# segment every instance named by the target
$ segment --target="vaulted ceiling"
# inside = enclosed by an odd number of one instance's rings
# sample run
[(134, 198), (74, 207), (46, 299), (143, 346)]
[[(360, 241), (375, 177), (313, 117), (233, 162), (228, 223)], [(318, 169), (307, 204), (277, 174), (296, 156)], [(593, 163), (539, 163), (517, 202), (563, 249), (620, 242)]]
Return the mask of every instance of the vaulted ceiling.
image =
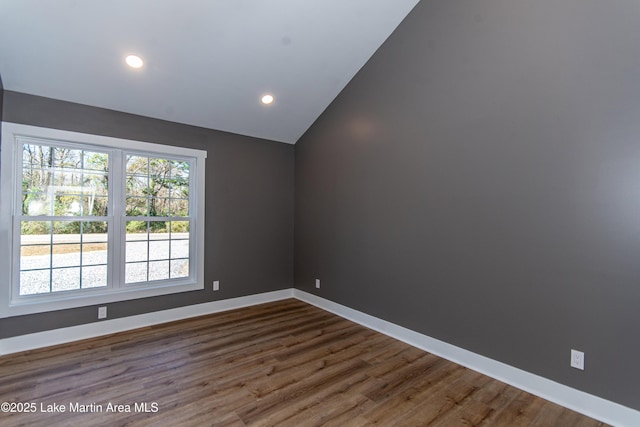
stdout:
[[(5, 89), (288, 143), (295, 143), (406, 16), (419, 0), (108, 0), (0, 0), (0, 74)], [(124, 58), (134, 53), (145, 61), (141, 69), (127, 67)], [(274, 102), (267, 106), (259, 101), (264, 94), (273, 94)]]

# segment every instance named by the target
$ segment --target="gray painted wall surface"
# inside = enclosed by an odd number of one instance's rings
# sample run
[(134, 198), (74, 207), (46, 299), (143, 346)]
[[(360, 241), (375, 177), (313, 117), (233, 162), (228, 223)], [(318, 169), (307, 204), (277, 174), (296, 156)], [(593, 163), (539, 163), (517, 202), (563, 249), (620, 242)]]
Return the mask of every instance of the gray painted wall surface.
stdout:
[[(19, 123), (208, 150), (206, 171), (205, 290), (137, 300), (108, 304), (109, 319), (217, 300), (293, 287), (293, 274), (294, 150), (292, 145), (266, 141), (103, 109), (8, 91), (4, 91), (4, 120)], [(97, 321), (97, 308), (92, 306), (41, 314), (0, 319), (0, 338)], [(221, 280), (221, 290), (215, 293), (211, 290), (212, 280)]]
[[(564, 0), (538, 1), (482, 0), (422, 1), (296, 145), (296, 230), (295, 287), (561, 383), (640, 410), (640, 338), (640, 81), (640, 9), (635, 1)], [(569, 368), (570, 348), (586, 352), (586, 371)], [(314, 278), (321, 278), (322, 289), (314, 289)]]
[(4, 93), (2, 79), (1, 74), (0, 76), (0, 122), (2, 121), (3, 113), (3, 95)]

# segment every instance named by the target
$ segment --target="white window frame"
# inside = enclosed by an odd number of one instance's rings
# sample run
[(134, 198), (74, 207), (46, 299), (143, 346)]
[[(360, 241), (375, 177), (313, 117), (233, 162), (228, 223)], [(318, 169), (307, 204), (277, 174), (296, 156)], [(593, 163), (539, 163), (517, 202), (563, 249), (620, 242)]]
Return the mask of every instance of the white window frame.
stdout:
[[(204, 289), (205, 164), (207, 151), (146, 142), (39, 127), (2, 121), (2, 139), (0, 149), (0, 273), (3, 278), (0, 282), (0, 318), (115, 302)], [(189, 215), (192, 219), (189, 247), (189, 278), (124, 285), (124, 239), (126, 219), (123, 213), (124, 196), (120, 189), (114, 190), (109, 204), (113, 221), (108, 230), (109, 239), (108, 262), (112, 267), (107, 286), (84, 291), (44, 294), (32, 298), (16, 297), (19, 274), (20, 240), (20, 227), (15, 225), (15, 217), (17, 198), (17, 183), (21, 175), (22, 146), (16, 141), (17, 137), (51, 140), (51, 144), (79, 144), (86, 148), (93, 148), (107, 152), (137, 152), (141, 154), (163, 156), (174, 158), (191, 159), (189, 195), (191, 207), (196, 209)], [(109, 164), (110, 186), (114, 181), (110, 179), (116, 174), (124, 176), (124, 170), (114, 168)], [(119, 246), (113, 243), (112, 233), (119, 233), (121, 237)]]

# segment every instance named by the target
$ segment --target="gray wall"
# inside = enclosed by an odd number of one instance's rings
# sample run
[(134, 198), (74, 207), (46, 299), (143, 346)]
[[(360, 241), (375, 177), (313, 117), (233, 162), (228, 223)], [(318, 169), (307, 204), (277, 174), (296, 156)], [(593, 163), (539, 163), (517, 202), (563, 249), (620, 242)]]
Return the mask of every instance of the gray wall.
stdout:
[[(640, 96), (640, 10), (636, 1), (562, 0), (482, 0), (422, 1), (296, 145), (296, 232), (295, 287), (561, 383), (640, 410), (640, 338)], [(569, 368), (570, 348), (586, 352), (586, 371)], [(314, 289), (314, 278), (321, 278), (322, 289)]]
[(4, 91), (1, 74), (0, 76), (0, 122), (2, 121), (3, 113), (3, 97)]
[[(137, 116), (129, 114), (4, 90), (4, 121), (19, 123), (207, 150), (205, 250), (205, 290), (137, 300), (108, 304), (109, 318), (115, 318), (287, 288), (291, 288), (293, 283), (294, 147), (289, 145)], [(97, 307), (86, 307), (42, 314), (0, 319), (0, 338), (97, 321)], [(221, 280), (221, 290), (215, 293), (211, 290), (212, 280)]]

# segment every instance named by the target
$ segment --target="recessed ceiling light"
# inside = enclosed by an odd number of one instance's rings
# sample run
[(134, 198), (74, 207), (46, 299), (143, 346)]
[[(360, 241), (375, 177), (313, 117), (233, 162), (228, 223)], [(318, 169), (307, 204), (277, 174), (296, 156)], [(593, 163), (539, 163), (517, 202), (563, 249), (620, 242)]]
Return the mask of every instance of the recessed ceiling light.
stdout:
[(261, 102), (266, 105), (270, 104), (274, 101), (274, 97), (272, 95), (268, 94), (267, 94), (263, 96), (262, 95)]
[(140, 68), (142, 67), (144, 63), (142, 59), (139, 56), (135, 55), (128, 55), (125, 59), (125, 61), (130, 67), (135, 68)]

